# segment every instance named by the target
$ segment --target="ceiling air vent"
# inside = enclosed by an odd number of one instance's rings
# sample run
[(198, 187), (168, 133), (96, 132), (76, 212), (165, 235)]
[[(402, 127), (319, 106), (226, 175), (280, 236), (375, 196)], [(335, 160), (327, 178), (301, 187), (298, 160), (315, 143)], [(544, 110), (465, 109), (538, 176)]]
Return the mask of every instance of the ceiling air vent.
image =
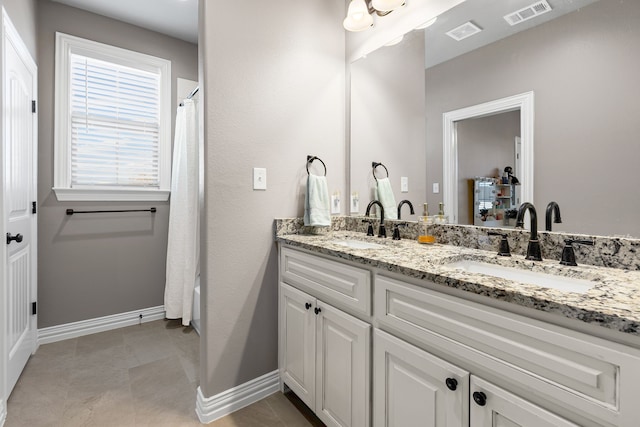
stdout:
[(446, 34), (450, 37), (457, 41), (461, 41), (462, 40), (478, 33), (483, 30), (481, 28), (469, 21), (462, 25), (447, 32)]
[(513, 13), (504, 16), (504, 19), (512, 26), (516, 25), (533, 18), (543, 14), (551, 11), (552, 9), (546, 0), (542, 0), (519, 10)]

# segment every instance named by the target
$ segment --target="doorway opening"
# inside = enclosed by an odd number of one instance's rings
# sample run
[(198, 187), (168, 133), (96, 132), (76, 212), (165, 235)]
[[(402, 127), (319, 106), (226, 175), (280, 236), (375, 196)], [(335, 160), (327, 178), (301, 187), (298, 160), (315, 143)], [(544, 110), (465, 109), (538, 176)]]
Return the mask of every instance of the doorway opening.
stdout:
[(467, 119), (478, 118), (519, 110), (520, 114), (520, 148), (519, 177), (521, 184), (519, 196), (521, 202), (533, 202), (534, 131), (534, 92), (528, 92), (512, 96), (448, 112), (443, 114), (443, 199), (445, 207), (445, 214), (449, 216), (450, 223), (459, 224), (459, 203), (458, 199), (459, 191), (458, 146), (458, 122)]

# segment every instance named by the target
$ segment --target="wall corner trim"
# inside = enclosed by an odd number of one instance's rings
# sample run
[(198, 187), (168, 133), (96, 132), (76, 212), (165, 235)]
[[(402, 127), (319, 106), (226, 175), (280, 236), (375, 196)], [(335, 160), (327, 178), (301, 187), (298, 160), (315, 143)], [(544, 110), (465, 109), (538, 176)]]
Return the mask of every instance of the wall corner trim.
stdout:
[(6, 411), (6, 407), (4, 399), (0, 398), (0, 426), (3, 426), (6, 420), (6, 415), (7, 415)]
[(38, 330), (38, 345), (46, 344), (101, 332), (153, 321), (160, 320), (165, 318), (165, 311), (164, 306), (158, 306), (138, 310), (70, 323), (44, 328)]
[(200, 422), (207, 424), (234, 412), (260, 400), (280, 390), (280, 379), (278, 369), (211, 397), (205, 397), (198, 386), (197, 393), (196, 412)]

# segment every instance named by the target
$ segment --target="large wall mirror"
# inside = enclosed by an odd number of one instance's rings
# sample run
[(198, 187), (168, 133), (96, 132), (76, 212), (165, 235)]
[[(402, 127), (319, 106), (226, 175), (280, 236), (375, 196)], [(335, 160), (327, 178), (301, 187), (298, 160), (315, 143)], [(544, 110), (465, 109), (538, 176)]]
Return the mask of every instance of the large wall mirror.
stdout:
[[(445, 114), (527, 93), (534, 93), (531, 151), (531, 175), (532, 201), (538, 210), (539, 228), (543, 228), (545, 207), (553, 200), (561, 206), (563, 224), (554, 224), (554, 231), (604, 235), (619, 235), (640, 238), (640, 103), (640, 26), (640, 2), (628, 0), (546, 0), (551, 10), (512, 26), (503, 17), (538, 2), (519, 0), (494, 2), (467, 0), (440, 16), (431, 27), (406, 34), (403, 41), (393, 46), (385, 46), (351, 63), (351, 97), (350, 174), (351, 192), (359, 194), (359, 210), (352, 207), (352, 213), (363, 213), (375, 185), (371, 170), (372, 160), (387, 165), (396, 200), (409, 199), (416, 207), (416, 217), (403, 212), (403, 219), (417, 219), (423, 202), (429, 202), (430, 214), (435, 214), (451, 176), (443, 176)], [(467, 182), (476, 176), (501, 176), (504, 166), (518, 167), (518, 140), (522, 138), (522, 111), (513, 109), (455, 122), (457, 151), (454, 164), (458, 182), (457, 211), (448, 213), (460, 223), (474, 223)], [(445, 34), (469, 21), (482, 31), (457, 42)], [(536, 8), (521, 13), (514, 21), (541, 10)], [(408, 181), (407, 192), (401, 192), (401, 177)]]

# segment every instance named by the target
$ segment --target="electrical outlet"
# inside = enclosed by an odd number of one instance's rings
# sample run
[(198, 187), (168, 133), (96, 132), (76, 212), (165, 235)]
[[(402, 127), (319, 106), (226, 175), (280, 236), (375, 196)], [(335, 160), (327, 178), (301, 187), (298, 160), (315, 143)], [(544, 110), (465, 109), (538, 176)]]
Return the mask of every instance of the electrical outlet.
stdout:
[(402, 193), (406, 193), (409, 191), (408, 188), (408, 177), (401, 177), (401, 191)]
[(253, 168), (253, 190), (267, 190), (267, 175), (266, 168)]
[(331, 197), (331, 214), (340, 214), (341, 208), (340, 192), (334, 192), (334, 193)]
[(432, 190), (434, 194), (440, 193), (439, 192), (439, 183), (433, 183), (432, 186)]
[(359, 196), (358, 192), (353, 191), (351, 194), (350, 212), (353, 213), (359, 213)]

